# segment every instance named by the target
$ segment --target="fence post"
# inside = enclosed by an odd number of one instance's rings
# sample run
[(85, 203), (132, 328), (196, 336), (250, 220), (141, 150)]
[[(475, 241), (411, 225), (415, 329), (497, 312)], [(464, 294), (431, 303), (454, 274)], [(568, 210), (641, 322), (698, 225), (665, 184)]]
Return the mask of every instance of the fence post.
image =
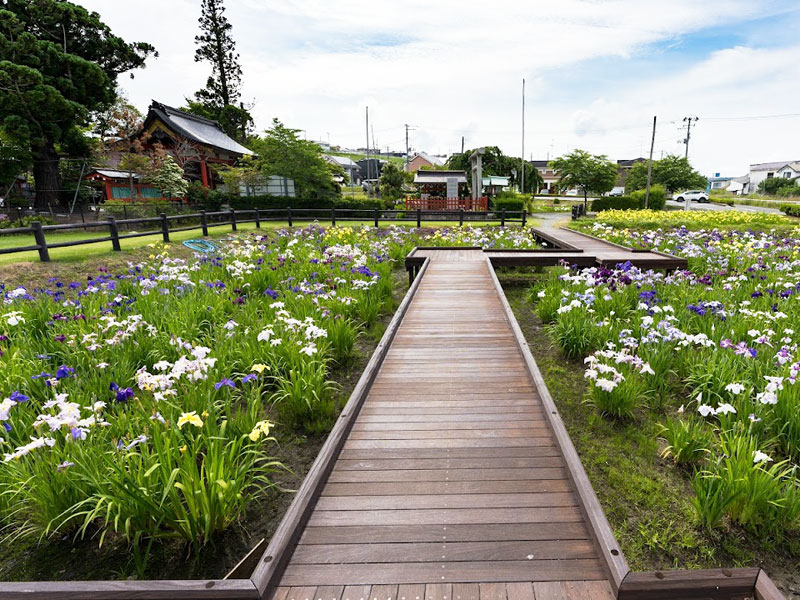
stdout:
[(21, 207), (18, 206), (17, 209), (17, 214), (20, 226), (21, 227), (25, 226), (24, 225), (22, 217), (22, 211)]
[(255, 225), (257, 229), (260, 229), (261, 225), (260, 216), (260, 209), (256, 208), (255, 211)]
[(379, 209), (375, 208), (374, 211), (374, 227), (377, 228), (379, 227)]
[(127, 206), (127, 204), (123, 203), (123, 215), (125, 219), (128, 219)]
[(80, 215), (82, 223), (83, 224), (85, 225), (85, 219), (84, 212), (82, 204), (79, 208), (80, 208)]
[(463, 226), (464, 218), (464, 210), (462, 206), (459, 211), (459, 226), (461, 227)]
[(287, 207), (287, 219), (288, 227), (293, 227), (293, 222), (292, 211), (291, 207)]
[(501, 211), (501, 227), (505, 227), (505, 208), (502, 208)]
[(39, 246), (38, 250), (40, 261), (45, 262), (49, 262), (50, 260), (49, 253), (42, 225), (40, 221), (34, 221), (31, 225), (32, 232), (33, 232), (36, 244)]
[(114, 251), (120, 252), (121, 250), (118, 227), (115, 218), (111, 215), (108, 220), (113, 252)]
[(335, 227), (336, 225), (336, 218), (335, 207), (331, 208), (331, 223), (332, 227)]
[(527, 210), (525, 209), (523, 209), (522, 214), (522, 227), (524, 228), (526, 225), (527, 214)]
[(231, 224), (232, 230), (233, 231), (237, 231), (237, 229), (236, 214), (234, 209), (230, 209)]
[(421, 228), (421, 209), (419, 208), (417, 208), (416, 212), (416, 216), (417, 228)]
[(162, 212), (160, 214), (162, 231), (163, 241), (168, 242), (170, 241), (169, 232), (169, 225), (166, 213)]
[(205, 210), (201, 210), (200, 216), (202, 232), (203, 237), (208, 237), (208, 227), (207, 214)]

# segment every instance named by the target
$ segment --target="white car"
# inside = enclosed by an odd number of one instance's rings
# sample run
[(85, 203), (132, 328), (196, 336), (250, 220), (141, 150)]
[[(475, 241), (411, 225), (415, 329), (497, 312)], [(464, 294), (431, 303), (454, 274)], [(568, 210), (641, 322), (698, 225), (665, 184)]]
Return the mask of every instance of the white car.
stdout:
[(696, 201), (702, 203), (709, 203), (709, 198), (705, 191), (699, 190), (687, 190), (675, 196), (675, 200), (679, 202), (692, 201)]

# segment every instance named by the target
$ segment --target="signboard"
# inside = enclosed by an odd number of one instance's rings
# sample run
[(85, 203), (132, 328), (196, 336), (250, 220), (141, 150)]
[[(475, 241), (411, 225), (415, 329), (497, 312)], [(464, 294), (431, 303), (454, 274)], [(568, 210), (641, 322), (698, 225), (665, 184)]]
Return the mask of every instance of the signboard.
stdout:
[(446, 197), (450, 198), (454, 198), (458, 197), (458, 178), (454, 177), (448, 177), (446, 181), (447, 189)]

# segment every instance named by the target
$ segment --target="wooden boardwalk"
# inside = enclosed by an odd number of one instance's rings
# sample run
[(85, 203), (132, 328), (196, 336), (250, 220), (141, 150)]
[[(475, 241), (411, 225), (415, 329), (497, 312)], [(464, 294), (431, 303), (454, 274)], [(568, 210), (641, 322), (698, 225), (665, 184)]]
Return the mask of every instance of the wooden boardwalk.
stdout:
[(487, 258), (481, 250), (448, 250), (431, 253), (431, 260), (285, 568), (271, 596), (276, 600), (507, 600), (609, 599), (614, 597), (560, 447), (513, 332)]

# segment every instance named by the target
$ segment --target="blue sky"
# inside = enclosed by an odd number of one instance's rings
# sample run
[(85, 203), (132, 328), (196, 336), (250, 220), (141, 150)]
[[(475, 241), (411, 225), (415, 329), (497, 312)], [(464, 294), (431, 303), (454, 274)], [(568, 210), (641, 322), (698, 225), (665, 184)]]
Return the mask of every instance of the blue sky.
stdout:
[[(412, 124), (411, 147), (433, 153), (458, 152), (463, 134), (468, 147), (499, 144), (508, 153), (519, 155), (521, 143), (521, 79), (527, 78), (526, 157), (542, 158), (580, 147), (618, 159), (648, 152), (652, 115), (659, 115), (655, 152), (683, 152), (678, 127), (686, 114), (700, 117), (690, 145), (690, 158), (705, 173), (743, 174), (750, 163), (799, 158), (800, 118), (725, 121), (718, 118), (794, 113), (800, 96), (800, 1), (708, 0), (559, 0), (497, 0), (491, 3), (416, 0), (371, 2), (360, 0), (227, 0), (228, 13), (242, 58), (245, 100), (253, 103), (258, 128), (265, 128), (274, 116), (316, 138), (352, 147), (365, 145), (364, 109), (368, 104), (378, 146), (404, 149), (404, 123)], [(162, 53), (132, 80), (122, 80), (129, 98), (143, 110), (152, 98), (178, 105), (203, 84), (209, 68), (192, 60), (200, 0), (171, 0), (169, 13), (158, 0), (78, 0), (98, 13), (125, 39), (151, 41)]]

